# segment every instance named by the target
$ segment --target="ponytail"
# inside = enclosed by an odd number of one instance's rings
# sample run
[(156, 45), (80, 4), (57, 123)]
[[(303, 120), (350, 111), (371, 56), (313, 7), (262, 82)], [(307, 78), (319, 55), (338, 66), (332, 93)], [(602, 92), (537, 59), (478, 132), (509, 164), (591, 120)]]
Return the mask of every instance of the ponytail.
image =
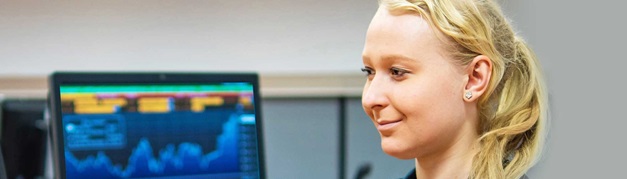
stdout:
[(512, 59), (506, 64), (503, 76), (493, 95), (493, 99), (489, 100), (487, 105), (496, 108), (493, 114), (482, 119), (483, 134), (479, 140), (482, 147), (473, 160), (474, 178), (519, 178), (532, 166), (537, 162), (543, 147), (545, 130), (547, 119), (547, 93), (538, 61), (535, 55), (522, 39), (515, 37), (514, 41), (515, 51)]

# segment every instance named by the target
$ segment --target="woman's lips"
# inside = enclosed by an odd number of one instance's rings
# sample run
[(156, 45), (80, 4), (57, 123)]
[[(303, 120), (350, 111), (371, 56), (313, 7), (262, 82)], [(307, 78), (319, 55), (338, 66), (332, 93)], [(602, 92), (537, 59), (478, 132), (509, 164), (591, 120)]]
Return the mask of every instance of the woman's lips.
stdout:
[(398, 119), (400, 120), (387, 120), (377, 121), (377, 125), (378, 124), (376, 127), (382, 134), (385, 132), (391, 132), (395, 126), (397, 126), (402, 120)]

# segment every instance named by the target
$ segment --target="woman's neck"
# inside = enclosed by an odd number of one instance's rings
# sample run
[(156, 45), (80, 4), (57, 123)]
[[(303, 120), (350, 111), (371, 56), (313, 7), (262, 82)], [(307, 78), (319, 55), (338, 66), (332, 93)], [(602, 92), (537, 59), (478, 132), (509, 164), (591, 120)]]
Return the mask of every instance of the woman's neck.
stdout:
[(475, 132), (460, 132), (460, 134), (456, 140), (445, 150), (440, 151), (416, 158), (416, 176), (420, 179), (467, 179), (471, 171), (473, 158), (478, 150), (477, 145), (478, 134)]

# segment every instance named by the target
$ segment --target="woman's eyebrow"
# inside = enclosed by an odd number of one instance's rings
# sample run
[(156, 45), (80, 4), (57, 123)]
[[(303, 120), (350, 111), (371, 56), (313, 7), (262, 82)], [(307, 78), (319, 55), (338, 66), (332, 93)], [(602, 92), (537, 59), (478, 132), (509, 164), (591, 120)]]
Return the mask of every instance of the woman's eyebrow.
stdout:
[[(365, 55), (362, 56), (364, 65), (365, 64), (374, 65), (373, 63), (383, 65), (401, 64), (410, 65), (419, 65), (421, 61), (420, 61), (415, 58), (400, 54), (384, 54), (384, 55), (372, 57)], [(374, 59), (377, 61), (372, 61)]]
[[(419, 61), (411, 57), (399, 54), (390, 54), (386, 55), (383, 55), (379, 58), (386, 61), (395, 60), (408, 61), (417, 62)], [(371, 59), (369, 56), (363, 55), (362, 54), (362, 59), (364, 62), (372, 60)]]
[(399, 54), (388, 54), (390, 55), (385, 55), (381, 56), (381, 59), (385, 61), (399, 61), (414, 62), (419, 62), (418, 60), (411, 57)]

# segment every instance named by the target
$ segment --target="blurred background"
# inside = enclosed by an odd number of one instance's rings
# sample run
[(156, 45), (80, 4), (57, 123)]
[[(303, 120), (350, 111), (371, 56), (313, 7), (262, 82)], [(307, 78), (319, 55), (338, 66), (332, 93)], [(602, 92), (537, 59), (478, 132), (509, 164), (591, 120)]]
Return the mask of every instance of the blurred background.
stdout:
[[(414, 167), (414, 162), (395, 159), (384, 154), (380, 148), (378, 134), (361, 108), (360, 97), (364, 79), (361, 73), (361, 52), (367, 27), (377, 8), (377, 1), (349, 0), (342, 1), (320, 0), (287, 1), (283, 0), (249, 1), (207, 0), (174, 1), (170, 0), (45, 1), (23, 0), (0, 0), (0, 98), (3, 98), (1, 140), (8, 175), (12, 178), (21, 176), (27, 178), (52, 176), (46, 171), (46, 124), (43, 120), (48, 75), (54, 71), (150, 71), (217, 72), (251, 71), (261, 74), (267, 178), (399, 178)], [(597, 178), (621, 176), (627, 148), (623, 138), (625, 129), (625, 82), (623, 49), (626, 41), (623, 5), (606, 0), (592, 2), (579, 0), (530, 1), (498, 0), (520, 34), (528, 41), (541, 60), (549, 86), (551, 102), (551, 126), (544, 156), (528, 174), (529, 178)]]

